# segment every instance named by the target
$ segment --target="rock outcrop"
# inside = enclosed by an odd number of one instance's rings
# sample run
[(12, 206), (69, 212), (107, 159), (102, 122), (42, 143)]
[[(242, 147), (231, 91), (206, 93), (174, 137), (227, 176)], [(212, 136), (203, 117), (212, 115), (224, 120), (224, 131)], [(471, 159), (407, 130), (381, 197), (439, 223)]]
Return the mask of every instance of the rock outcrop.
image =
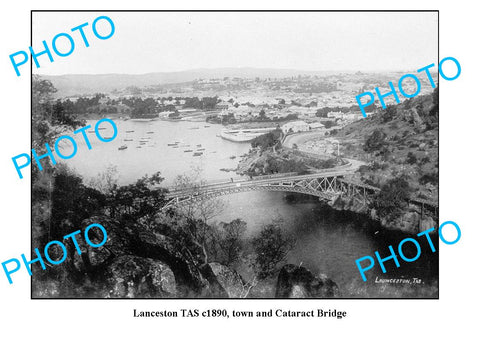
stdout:
[[(66, 242), (70, 256), (68, 266), (73, 277), (94, 282), (103, 282), (107, 285), (106, 289), (111, 297), (164, 297), (168, 296), (185, 297), (203, 296), (208, 293), (209, 283), (202, 276), (194, 260), (187, 257), (175, 247), (173, 240), (166, 236), (145, 230), (134, 232), (131, 226), (120, 225), (113, 219), (103, 216), (94, 216), (83, 221), (80, 228), (82, 234), (87, 226), (93, 223), (99, 223), (107, 229), (108, 239), (103, 246), (96, 248), (89, 247), (82, 237), (76, 237), (82, 254), (77, 253), (71, 241)], [(95, 227), (89, 230), (89, 238), (94, 243), (100, 243), (103, 238), (102, 232)]]
[(108, 266), (107, 273), (107, 281), (110, 288), (108, 297), (147, 298), (156, 298), (175, 297), (177, 292), (176, 287), (175, 277), (171, 269), (165, 263), (147, 258), (129, 255), (124, 255), (115, 259), (112, 264)]
[(357, 198), (353, 198), (337, 197), (328, 203), (331, 207), (337, 210), (341, 210), (350, 211), (356, 213), (364, 214), (373, 220), (378, 221), (386, 229), (404, 231), (402, 232), (413, 234), (429, 229), (436, 226), (436, 222), (431, 216), (424, 214), (423, 219), (420, 211), (418, 207), (412, 204), (410, 204), (400, 216), (392, 220), (385, 218), (379, 217), (377, 212), (375, 209), (371, 209)]
[(215, 279), (225, 293), (225, 296), (229, 298), (243, 298), (245, 293), (244, 288), (244, 282), (242, 278), (238, 273), (224, 265), (217, 263), (209, 263), (208, 266), (215, 278)]
[(307, 269), (303, 267), (290, 264), (286, 264), (280, 271), (278, 276), (275, 297), (278, 298), (327, 298), (336, 297), (340, 296), (337, 284), (330, 279), (324, 276), (315, 276)]

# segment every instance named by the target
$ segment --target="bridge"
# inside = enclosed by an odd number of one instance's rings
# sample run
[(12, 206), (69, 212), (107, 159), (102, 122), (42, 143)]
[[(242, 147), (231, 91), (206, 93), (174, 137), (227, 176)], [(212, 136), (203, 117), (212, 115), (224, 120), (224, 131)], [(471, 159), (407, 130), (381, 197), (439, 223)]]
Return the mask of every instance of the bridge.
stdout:
[(297, 193), (301, 193), (315, 196), (324, 201), (329, 201), (339, 196), (345, 196), (357, 198), (362, 204), (367, 204), (373, 194), (379, 191), (380, 189), (364, 184), (351, 182), (344, 179), (344, 176), (351, 174), (356, 170), (349, 165), (332, 169), (327, 169), (310, 174), (299, 175), (298, 173), (287, 173), (254, 177), (253, 179), (243, 179), (231, 181), (223, 181), (207, 183), (189, 188), (181, 188), (171, 187), (166, 195), (168, 202), (162, 209), (166, 209), (174, 205), (186, 203), (189, 201), (195, 201), (209, 199), (225, 195), (250, 191), (279, 191)]
[[(331, 201), (339, 197), (344, 197), (349, 199), (353, 199), (361, 205), (367, 206), (375, 194), (381, 190), (379, 188), (362, 183), (351, 181), (343, 177), (352, 174), (357, 168), (350, 163), (333, 169), (318, 170), (314, 173), (301, 175), (295, 172), (253, 177), (253, 179), (243, 179), (231, 181), (222, 180), (224, 181), (206, 183), (188, 188), (181, 188), (171, 187), (165, 197), (169, 200), (162, 210), (166, 209), (173, 206), (217, 197), (230, 194), (251, 191), (278, 191), (307, 194), (317, 197), (321, 200), (326, 202)], [(428, 210), (436, 217), (438, 217), (438, 203), (421, 199), (411, 198), (408, 203), (413, 204), (421, 208), (421, 214), (423, 219), (424, 211)]]

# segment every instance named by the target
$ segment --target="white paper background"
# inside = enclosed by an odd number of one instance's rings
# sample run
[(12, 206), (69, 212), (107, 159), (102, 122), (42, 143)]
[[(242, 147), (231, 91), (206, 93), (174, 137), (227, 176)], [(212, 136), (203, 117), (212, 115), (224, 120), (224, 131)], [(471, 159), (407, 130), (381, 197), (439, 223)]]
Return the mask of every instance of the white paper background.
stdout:
[[(440, 167), (440, 221), (455, 220), (462, 228), (462, 240), (453, 246), (441, 244), (440, 273), (440, 300), (304, 300), (286, 301), (168, 300), (132, 301), (98, 300), (30, 300), (30, 279), (24, 267), (15, 274), (15, 284), (9, 285), (2, 271), (0, 275), (0, 322), (2, 339), (23, 339), (27, 336), (43, 339), (101, 339), (122, 339), (147, 337), (151, 339), (196, 337), (201, 338), (258, 339), (262, 337), (284, 339), (301, 337), (318, 338), (333, 336), (337, 339), (355, 338), (360, 339), (382, 338), (399, 339), (440, 338), (472, 339), (478, 336), (477, 307), (478, 302), (477, 241), (480, 237), (477, 219), (479, 152), (478, 132), (480, 120), (477, 106), (479, 70), (478, 65), (478, 14), (476, 2), (428, 1), (403, 1), (394, 6), (385, 1), (349, 1), (324, 3), (317, 1), (243, 1), (239, 2), (213, 1), (152, 2), (86, 1), (24, 1), (0, 3), (1, 30), (0, 61), (2, 112), (3, 116), (0, 155), (1, 174), (0, 179), (2, 224), (0, 238), (0, 262), (30, 251), (30, 177), (19, 180), (10, 157), (30, 150), (30, 81), (28, 76), (16, 77), (8, 57), (13, 52), (26, 49), (30, 43), (30, 9), (364, 9), (440, 9), (440, 57), (455, 56), (462, 65), (462, 76), (453, 82), (441, 80)], [(155, 310), (189, 308), (209, 309), (216, 308), (247, 310), (335, 308), (348, 311), (348, 317), (342, 320), (310, 318), (234, 319), (132, 318), (132, 309)]]

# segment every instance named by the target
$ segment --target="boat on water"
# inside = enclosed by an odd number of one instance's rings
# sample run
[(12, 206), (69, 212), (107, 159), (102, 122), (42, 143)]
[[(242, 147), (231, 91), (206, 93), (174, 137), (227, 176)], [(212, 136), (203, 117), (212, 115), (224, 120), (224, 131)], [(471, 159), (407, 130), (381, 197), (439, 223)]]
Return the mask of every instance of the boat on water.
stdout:
[(194, 130), (199, 129), (199, 127), (192, 127), (188, 129)]
[(119, 147), (118, 150), (124, 150), (128, 148), (127, 145), (123, 145)]
[(233, 156), (228, 157), (231, 159), (235, 159), (237, 157), (233, 155)]
[(153, 131), (150, 131), (145, 133), (149, 134), (153, 134), (155, 132)]
[(124, 139), (124, 141), (133, 141), (133, 139)]
[(202, 144), (198, 144), (195, 146), (200, 147), (202, 146)]
[(203, 152), (197, 152), (193, 153), (193, 156), (199, 156), (203, 155)]
[(167, 146), (178, 146), (177, 143), (168, 143)]
[(193, 152), (193, 150), (189, 150), (191, 149), (187, 150), (184, 150), (184, 152)]
[(201, 148), (197, 149), (197, 151), (203, 151), (206, 149), (204, 148)]
[(135, 131), (133, 130), (130, 130), (126, 131), (126, 133), (131, 133)]
[(209, 128), (211, 126), (209, 125), (205, 125), (204, 128)]
[(137, 146), (136, 148), (141, 148), (141, 146)]

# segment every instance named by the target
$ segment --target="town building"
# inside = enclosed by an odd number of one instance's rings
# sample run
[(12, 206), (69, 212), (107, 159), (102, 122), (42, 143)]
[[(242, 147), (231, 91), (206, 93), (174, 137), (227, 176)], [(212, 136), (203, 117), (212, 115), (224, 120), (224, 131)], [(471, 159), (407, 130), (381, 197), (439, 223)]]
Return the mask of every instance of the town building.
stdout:
[(310, 130), (310, 125), (303, 121), (293, 121), (282, 125), (281, 128), (282, 130), (285, 134), (290, 133), (295, 133), (299, 132), (308, 131)]
[(310, 130), (320, 130), (325, 129), (325, 127), (322, 123), (318, 122), (314, 122), (309, 124)]

